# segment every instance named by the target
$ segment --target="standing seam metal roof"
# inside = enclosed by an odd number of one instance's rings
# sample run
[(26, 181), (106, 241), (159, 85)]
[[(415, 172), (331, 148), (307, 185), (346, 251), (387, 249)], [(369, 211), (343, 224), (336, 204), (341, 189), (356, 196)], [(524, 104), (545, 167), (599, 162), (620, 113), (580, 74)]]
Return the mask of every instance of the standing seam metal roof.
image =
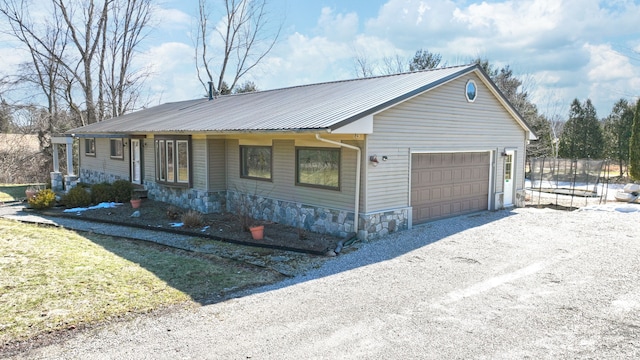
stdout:
[(293, 131), (323, 129), (334, 129), (347, 124), (352, 121), (375, 112), (432, 88), (442, 83), (470, 72), (476, 69), (476, 64), (369, 78), (323, 83), (249, 93), (221, 96), (213, 100), (203, 99), (167, 103), (68, 131), (67, 133), (83, 134), (120, 133), (205, 132), (272, 131)]

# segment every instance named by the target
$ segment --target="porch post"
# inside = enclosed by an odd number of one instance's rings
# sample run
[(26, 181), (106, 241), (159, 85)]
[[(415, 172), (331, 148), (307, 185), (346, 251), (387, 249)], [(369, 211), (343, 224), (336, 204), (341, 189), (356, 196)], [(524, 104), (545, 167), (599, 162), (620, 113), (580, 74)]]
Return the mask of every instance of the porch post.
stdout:
[(71, 137), (67, 137), (66, 140), (66, 145), (67, 165), (67, 169), (68, 175), (72, 176), (74, 175), (73, 160), (73, 138)]
[(59, 145), (65, 140), (61, 137), (52, 137), (53, 153), (53, 170), (50, 174), (51, 184), (51, 189), (55, 192), (61, 192), (64, 190), (64, 186), (63, 177), (59, 169)]
[[(77, 185), (78, 181), (78, 177), (74, 174), (73, 163), (73, 142), (74, 140), (72, 136), (55, 136), (51, 138), (54, 145), (53, 154), (54, 170), (51, 174), (51, 182), (52, 190), (57, 191), (68, 191)], [(67, 163), (67, 174), (63, 177), (59, 169), (59, 161), (58, 146), (61, 144), (66, 144), (67, 155), (66, 159)]]
[(57, 143), (53, 143), (53, 172), (59, 172), (59, 155), (58, 151), (59, 151), (58, 145)]

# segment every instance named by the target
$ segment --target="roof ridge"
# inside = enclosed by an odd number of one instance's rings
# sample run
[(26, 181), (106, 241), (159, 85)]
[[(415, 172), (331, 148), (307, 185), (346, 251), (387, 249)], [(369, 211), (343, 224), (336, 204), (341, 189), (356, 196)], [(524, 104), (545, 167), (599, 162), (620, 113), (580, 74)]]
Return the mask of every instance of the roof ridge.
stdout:
[(263, 90), (252, 92), (230, 94), (224, 95), (219, 96), (221, 97), (226, 97), (239, 96), (270, 92), (286, 90), (316, 86), (321, 85), (343, 83), (350, 82), (363, 81), (372, 79), (376, 79), (385, 78), (404, 75), (415, 73), (420, 73), (444, 70), (474, 66), (476, 64), (470, 63), (472, 64), (467, 64), (448, 66), (437, 68), (426, 69), (414, 71), (410, 71), (399, 73), (390, 74), (367, 77), (328, 81), (316, 83), (308, 84), (296, 85), (285, 87), (273, 89)]

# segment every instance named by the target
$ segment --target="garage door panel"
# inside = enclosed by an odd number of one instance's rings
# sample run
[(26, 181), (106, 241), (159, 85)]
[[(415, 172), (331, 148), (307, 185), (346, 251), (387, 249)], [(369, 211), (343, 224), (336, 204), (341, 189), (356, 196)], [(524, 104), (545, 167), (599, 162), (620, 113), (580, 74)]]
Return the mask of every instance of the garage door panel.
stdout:
[(412, 159), (412, 195), (413, 219), (414, 224), (486, 209), (488, 208), (489, 168), (489, 153), (454, 153), (432, 154), (413, 154)]

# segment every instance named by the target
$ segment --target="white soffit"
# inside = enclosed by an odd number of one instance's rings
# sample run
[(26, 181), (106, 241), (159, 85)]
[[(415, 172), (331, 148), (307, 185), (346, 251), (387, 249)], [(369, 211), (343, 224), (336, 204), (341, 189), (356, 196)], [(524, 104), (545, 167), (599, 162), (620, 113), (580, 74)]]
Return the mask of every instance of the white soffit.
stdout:
[(373, 115), (368, 115), (339, 128), (335, 129), (330, 132), (333, 134), (373, 134)]

